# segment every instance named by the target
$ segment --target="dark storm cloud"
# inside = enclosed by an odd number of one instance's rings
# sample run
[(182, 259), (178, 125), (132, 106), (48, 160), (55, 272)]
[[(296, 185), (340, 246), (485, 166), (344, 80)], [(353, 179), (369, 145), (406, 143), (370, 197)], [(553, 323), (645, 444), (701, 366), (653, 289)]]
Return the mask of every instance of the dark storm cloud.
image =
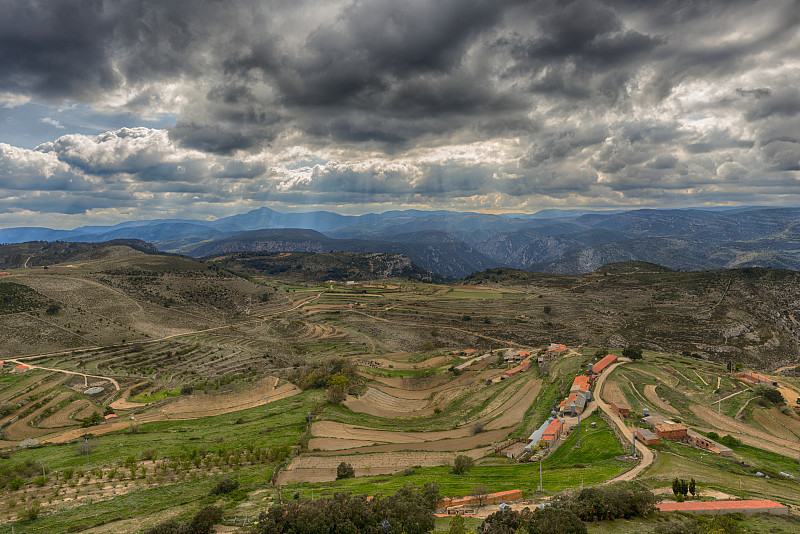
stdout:
[(35, 150), (4, 153), (2, 171), (22, 178), (13, 186), (33, 191), (93, 189), (123, 195), (160, 202), (171, 193), (189, 203), (195, 194), (203, 203), (300, 199), (304, 195), (339, 203), (403, 201), (447, 204), (448, 199), (471, 199), (504, 208), (570, 197), (578, 203), (694, 202), (692, 194), (718, 194), (721, 200), (757, 198), (757, 189), (792, 183), (800, 167), (798, 64), (800, 1), (773, 1), (495, 0), (343, 0), (319, 1), (117, 0), (0, 0), (0, 110), (26, 101), (87, 104), (96, 113), (133, 113), (149, 120), (168, 112), (175, 122), (167, 129), (109, 127), (98, 137), (71, 128), (55, 108), (37, 117), (37, 129), (48, 127), (52, 137)]

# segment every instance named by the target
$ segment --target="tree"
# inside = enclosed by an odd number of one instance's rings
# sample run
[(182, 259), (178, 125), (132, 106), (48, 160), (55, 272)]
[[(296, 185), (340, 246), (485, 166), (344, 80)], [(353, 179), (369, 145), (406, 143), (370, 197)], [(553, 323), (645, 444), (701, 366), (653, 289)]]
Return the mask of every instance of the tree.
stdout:
[(643, 355), (643, 351), (641, 347), (633, 345), (631, 345), (624, 348), (622, 352), (622, 356), (630, 359), (636, 361), (642, 359)]
[(696, 496), (696, 482), (694, 478), (691, 478), (688, 487), (689, 494), (690, 492), (694, 498), (695, 494)]
[(487, 497), (489, 491), (487, 486), (483, 484), (478, 484), (473, 487), (470, 491), (471, 496), (476, 497), (479, 501), (479, 506), (483, 506), (483, 502)]
[(530, 519), (531, 512), (527, 507), (520, 512), (512, 510), (499, 511), (491, 514), (482, 522), (477, 531), (478, 533), (505, 534), (513, 534)]
[(672, 489), (676, 499), (681, 500), (686, 497), (689, 491), (689, 482), (683, 479), (676, 478), (672, 482)]
[(349, 384), (347, 377), (342, 374), (336, 373), (327, 381), (328, 391), (328, 399), (331, 404), (339, 404), (346, 399), (347, 391)]
[(226, 494), (230, 493), (235, 490), (239, 487), (239, 481), (231, 479), (226, 477), (218, 482), (218, 484), (211, 490), (210, 494), (213, 495)]
[(781, 404), (785, 402), (783, 397), (779, 390), (768, 385), (764, 384), (759, 384), (754, 388), (754, 392), (770, 402), (776, 404)]
[(61, 310), (61, 306), (58, 304), (53, 304), (49, 305), (46, 310), (46, 314), (49, 315), (56, 315)]
[(452, 469), (452, 473), (458, 475), (464, 474), (470, 470), (474, 465), (474, 459), (468, 456), (464, 455), (458, 455), (455, 459)]
[(460, 515), (455, 515), (451, 520), (447, 534), (466, 534), (465, 519)]
[(581, 519), (571, 510), (564, 508), (550, 506), (534, 512), (528, 524), (528, 532), (539, 534), (587, 534), (587, 528)]
[(192, 520), (189, 525), (189, 531), (193, 534), (209, 534), (214, 526), (222, 520), (222, 508), (215, 506), (206, 506), (199, 511)]
[(337, 468), (337, 480), (349, 478), (355, 478), (355, 471), (353, 467), (348, 463), (342, 461)]

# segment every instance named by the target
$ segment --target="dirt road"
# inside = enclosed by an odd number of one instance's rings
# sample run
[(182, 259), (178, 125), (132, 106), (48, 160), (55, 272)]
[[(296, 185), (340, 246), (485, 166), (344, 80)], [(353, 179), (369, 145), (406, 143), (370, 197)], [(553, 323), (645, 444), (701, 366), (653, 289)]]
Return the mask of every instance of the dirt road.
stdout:
[[(628, 441), (633, 441), (632, 433), (632, 429), (628, 428), (619, 416), (603, 401), (599, 392), (602, 392), (602, 386), (606, 379), (616, 367), (623, 364), (625, 362), (617, 362), (608, 368), (598, 379), (594, 389), (596, 393), (594, 401), (598, 406), (620, 430)], [(636, 449), (642, 460), (632, 469), (604, 482), (608, 484), (619, 481), (627, 481), (632, 480), (653, 463), (655, 457), (653, 452), (637, 440), (636, 445)]]
[(90, 375), (88, 374), (60, 369), (43, 367), (13, 359), (8, 359), (7, 361), (15, 363), (19, 365), (24, 365), (33, 369), (40, 369), (54, 372), (58, 372), (73, 375), (81, 376), (88, 380), (88, 378), (94, 378), (109, 381), (115, 388), (118, 392), (120, 389), (119, 383), (114, 379), (109, 377), (96, 375)]

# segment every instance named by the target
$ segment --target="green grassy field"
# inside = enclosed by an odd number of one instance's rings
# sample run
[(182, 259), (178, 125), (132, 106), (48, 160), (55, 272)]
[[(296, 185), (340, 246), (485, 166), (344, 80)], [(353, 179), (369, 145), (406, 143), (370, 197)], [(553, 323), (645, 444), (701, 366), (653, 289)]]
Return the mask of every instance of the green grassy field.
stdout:
[[(317, 391), (309, 391), (287, 399), (270, 403), (270, 416), (266, 417), (263, 408), (254, 408), (218, 416), (182, 421), (164, 421), (140, 424), (135, 434), (128, 430), (91, 437), (90, 467), (113, 466), (131, 455), (138, 459), (144, 451), (154, 451), (159, 458), (180, 456), (195, 450), (217, 451), (221, 449), (231, 451), (240, 450), (249, 447), (270, 447), (286, 444), (296, 444), (299, 436), (305, 430), (305, 415), (322, 401), (322, 394)], [(86, 466), (86, 454), (78, 452), (76, 444), (64, 444), (35, 447), (15, 452), (13, 461), (21, 462), (29, 459), (44, 464), (48, 471), (53, 471)]]

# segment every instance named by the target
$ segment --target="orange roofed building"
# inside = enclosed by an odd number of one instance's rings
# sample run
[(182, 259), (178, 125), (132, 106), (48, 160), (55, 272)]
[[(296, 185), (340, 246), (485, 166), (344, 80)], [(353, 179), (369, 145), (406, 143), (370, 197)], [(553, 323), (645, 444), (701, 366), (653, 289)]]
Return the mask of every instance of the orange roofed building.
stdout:
[(578, 391), (586, 392), (590, 389), (591, 383), (591, 377), (584, 375), (579, 375), (574, 379), (573, 384), (570, 389), (571, 392)]
[(563, 429), (563, 423), (558, 419), (554, 419), (548, 426), (545, 430), (542, 436), (542, 440), (549, 445), (556, 441), (560, 436)]
[(593, 365), (592, 372), (598, 375), (602, 373), (607, 367), (617, 360), (617, 355), (609, 354)]

